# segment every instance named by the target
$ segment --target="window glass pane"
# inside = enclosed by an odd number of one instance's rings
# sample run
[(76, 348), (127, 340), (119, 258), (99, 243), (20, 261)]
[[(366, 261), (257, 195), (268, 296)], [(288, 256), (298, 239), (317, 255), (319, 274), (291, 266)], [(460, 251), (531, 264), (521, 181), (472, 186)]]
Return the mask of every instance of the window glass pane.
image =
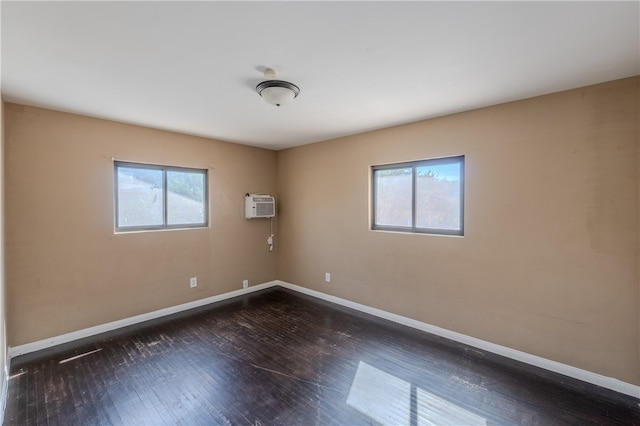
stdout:
[(374, 175), (376, 192), (375, 195), (376, 204), (375, 209), (375, 225), (382, 226), (391, 226), (412, 227), (412, 168), (399, 168), (397, 169), (390, 169), (376, 170)]
[(163, 174), (162, 170), (139, 168), (117, 167), (118, 191), (118, 201), (117, 222), (119, 227), (155, 226), (163, 224)]
[(421, 228), (455, 230), (461, 230), (461, 163), (451, 163), (447, 164), (439, 164), (428, 166), (421, 166), (416, 168), (416, 227)]
[(205, 182), (206, 174), (197, 172), (189, 172), (169, 170), (167, 173), (167, 225), (174, 225), (201, 224), (206, 223), (205, 194), (206, 184)]

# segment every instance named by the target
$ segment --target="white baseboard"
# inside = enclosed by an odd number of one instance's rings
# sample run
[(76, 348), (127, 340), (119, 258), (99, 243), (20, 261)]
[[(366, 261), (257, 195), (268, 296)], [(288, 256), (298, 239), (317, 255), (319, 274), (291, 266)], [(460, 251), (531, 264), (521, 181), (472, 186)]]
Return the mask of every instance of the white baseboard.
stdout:
[[(350, 308), (458, 342), (509, 358), (622, 393), (633, 397), (640, 398), (640, 387), (626, 382), (537, 356), (462, 334), (395, 314), (279, 280), (273, 281), (183, 304), (112, 322), (18, 346), (8, 348), (7, 365), (13, 357), (37, 351), (65, 343), (157, 318), (268, 288), (278, 286)], [(2, 386), (6, 392), (8, 376), (8, 371)]]
[(614, 378), (605, 376), (558, 362), (489, 342), (422, 322), (344, 299), (282, 281), (276, 280), (277, 285), (314, 297), (334, 303), (420, 330), (474, 347), (509, 358), (586, 382), (616, 391), (633, 397), (640, 398), (640, 387)]
[(119, 320), (49, 338), (13, 347), (8, 347), (8, 355), (9, 363), (12, 358), (29, 353), (49, 348), (57, 345), (92, 336), (150, 320), (195, 308), (212, 303), (272, 287), (278, 284), (275, 281), (265, 283), (256, 285), (246, 288), (190, 302)]

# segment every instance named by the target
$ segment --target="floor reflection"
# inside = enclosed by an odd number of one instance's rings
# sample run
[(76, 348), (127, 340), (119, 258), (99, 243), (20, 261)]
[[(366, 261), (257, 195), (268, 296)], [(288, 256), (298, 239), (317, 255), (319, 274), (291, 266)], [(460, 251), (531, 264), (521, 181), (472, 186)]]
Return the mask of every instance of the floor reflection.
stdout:
[(375, 421), (385, 425), (409, 425), (413, 426), (426, 425), (461, 424), (468, 425), (487, 425), (487, 420), (408, 382), (372, 366), (364, 362), (360, 361), (347, 398), (346, 403)]

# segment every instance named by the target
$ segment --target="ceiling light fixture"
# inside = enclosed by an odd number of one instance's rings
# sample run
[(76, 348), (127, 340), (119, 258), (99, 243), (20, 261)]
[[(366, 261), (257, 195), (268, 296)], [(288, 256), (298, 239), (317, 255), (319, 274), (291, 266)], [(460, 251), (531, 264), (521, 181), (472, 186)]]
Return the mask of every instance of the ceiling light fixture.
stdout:
[(267, 80), (260, 83), (256, 86), (256, 90), (261, 97), (269, 104), (277, 106), (288, 103), (297, 97), (300, 91), (299, 87), (292, 83), (276, 79), (276, 73), (272, 68), (267, 68), (264, 72), (264, 76)]

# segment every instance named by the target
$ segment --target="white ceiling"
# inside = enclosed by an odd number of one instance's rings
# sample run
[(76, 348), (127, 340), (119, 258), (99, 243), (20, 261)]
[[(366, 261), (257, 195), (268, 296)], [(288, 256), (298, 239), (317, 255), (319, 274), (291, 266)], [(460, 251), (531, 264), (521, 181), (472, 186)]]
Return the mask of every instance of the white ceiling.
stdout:
[[(273, 149), (281, 149), (370, 130), (640, 74), (640, 2), (136, 2), (1, 2), (2, 36), (1, 88), (4, 100)], [(265, 67), (277, 69), (279, 78), (293, 82), (301, 88), (300, 96), (287, 106), (270, 106), (254, 92)]]

